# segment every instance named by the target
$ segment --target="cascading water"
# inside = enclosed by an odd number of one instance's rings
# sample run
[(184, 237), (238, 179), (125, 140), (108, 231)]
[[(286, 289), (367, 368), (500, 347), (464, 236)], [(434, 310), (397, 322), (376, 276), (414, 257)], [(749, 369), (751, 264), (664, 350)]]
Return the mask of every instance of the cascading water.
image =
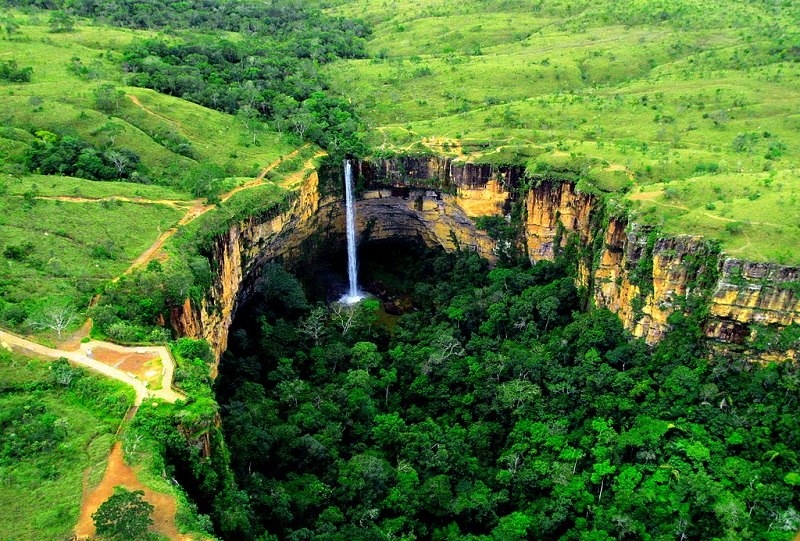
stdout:
[(356, 226), (356, 222), (352, 165), (349, 160), (344, 160), (345, 178), (345, 194), (347, 247), (349, 290), (342, 298), (341, 302), (348, 304), (353, 304), (363, 299), (365, 295), (359, 290), (357, 280)]

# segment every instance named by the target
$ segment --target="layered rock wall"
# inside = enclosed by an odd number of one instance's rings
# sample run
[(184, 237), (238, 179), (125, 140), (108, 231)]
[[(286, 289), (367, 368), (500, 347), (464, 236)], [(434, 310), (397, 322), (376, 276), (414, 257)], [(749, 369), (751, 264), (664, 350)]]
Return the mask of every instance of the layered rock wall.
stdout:
[(252, 218), (232, 224), (227, 232), (216, 239), (210, 259), (214, 276), (212, 286), (199, 306), (188, 301), (172, 312), (171, 323), (179, 334), (207, 340), (217, 360), (227, 348), (228, 331), (238, 308), (250, 296), (262, 264), (274, 258), (295, 258), (299, 256), (301, 243), (309, 233), (308, 224), (315, 220), (320, 208), (319, 181), (317, 174), (312, 172), (300, 189), (289, 210), (271, 219), (263, 220)]
[(620, 219), (599, 220), (595, 213), (603, 212), (594, 196), (577, 192), (572, 184), (542, 183), (528, 193), (526, 201), (525, 242), (531, 260), (554, 259), (559, 243), (563, 247), (570, 235), (574, 235), (582, 246), (592, 245), (597, 235), (602, 235), (603, 241), (591, 264), (579, 268), (579, 283), (589, 289), (595, 306), (609, 309), (619, 315), (628, 330), (652, 344), (658, 342), (669, 328), (666, 318), (682, 305), (680, 301), (690, 294), (710, 294), (709, 314), (705, 328), (706, 337), (728, 343), (741, 343), (751, 335), (753, 324), (783, 326), (800, 323), (800, 268), (767, 263), (756, 263), (727, 258), (718, 253), (714, 245), (697, 236), (655, 236), (649, 228), (636, 226)]
[(752, 324), (786, 326), (792, 324), (800, 324), (800, 268), (768, 263), (754, 263), (726, 257), (722, 263), (720, 277), (712, 296), (707, 333), (728, 342), (740, 342), (751, 333), (749, 328)]
[[(800, 268), (723, 259), (709, 242), (694, 236), (657, 237), (651, 230), (605, 216), (598, 198), (577, 191), (571, 183), (541, 182), (525, 194), (524, 244), (531, 261), (552, 260), (570, 238), (593, 250), (579, 268), (579, 285), (586, 287), (594, 305), (618, 313), (628, 330), (652, 344), (660, 340), (668, 328), (667, 317), (682, 305), (680, 301), (691, 293), (711, 292), (706, 336), (725, 342), (742, 342), (750, 333), (752, 324), (784, 325), (800, 322)], [(470, 217), (490, 215), (506, 215), (523, 172), (521, 168), (460, 163), (444, 158), (408, 158), (359, 163), (357, 169), (361, 184), (369, 187), (357, 201), (358, 226), (362, 241), (400, 238), (415, 239), (429, 246), (474, 250), (490, 260), (494, 258), (494, 242), (475, 227)], [(315, 239), (318, 246), (344, 245), (344, 210), (340, 197), (321, 198), (317, 174), (309, 176), (288, 211), (268, 221), (252, 218), (232, 225), (227, 233), (217, 238), (212, 257), (216, 279), (200, 307), (187, 302), (173, 312), (172, 323), (181, 334), (208, 340), (218, 359), (227, 346), (227, 333), (239, 305), (249, 298), (263, 263), (277, 257), (291, 264), (311, 256), (308, 239)]]
[(593, 196), (576, 192), (574, 185), (569, 183), (543, 183), (528, 191), (526, 201), (525, 243), (530, 259), (535, 262), (542, 259), (551, 260), (555, 257), (557, 244), (564, 244), (569, 234), (576, 235), (582, 245), (590, 244), (595, 233), (592, 229), (591, 220), (592, 211), (597, 209), (597, 202)]
[[(228, 331), (239, 307), (251, 296), (263, 264), (277, 258), (292, 266), (305, 258), (325, 256), (332, 246), (345, 246), (344, 204), (339, 197), (331, 196), (323, 199), (320, 194), (318, 176), (314, 172), (303, 184), (288, 210), (270, 219), (252, 218), (232, 224), (227, 232), (216, 239), (210, 257), (215, 277), (212, 286), (199, 306), (187, 301), (172, 311), (171, 323), (180, 335), (207, 339), (217, 360), (227, 348)], [(494, 243), (484, 232), (477, 230), (458, 202), (465, 197), (435, 190), (410, 188), (398, 192), (390, 188), (371, 190), (362, 193), (356, 204), (361, 241), (403, 238), (417, 240), (431, 247), (440, 246), (451, 251), (457, 248), (475, 251), (490, 260), (494, 259)], [(486, 179), (485, 189), (470, 188), (469, 195), (482, 201), (505, 200), (494, 179)], [(490, 194), (485, 197), (479, 195), (483, 190)]]

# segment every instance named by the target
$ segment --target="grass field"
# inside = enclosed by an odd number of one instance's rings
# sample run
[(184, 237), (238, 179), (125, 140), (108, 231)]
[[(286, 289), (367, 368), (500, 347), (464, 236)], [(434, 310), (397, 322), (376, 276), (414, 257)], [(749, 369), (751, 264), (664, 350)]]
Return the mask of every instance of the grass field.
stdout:
[[(335, 90), (351, 98), (372, 127), (371, 142), (379, 151), (412, 153), (427, 150), (472, 160), (527, 165), (568, 165), (581, 173), (583, 189), (634, 194), (643, 186), (671, 184), (672, 190), (698, 192), (678, 204), (688, 209), (677, 209), (659, 195), (647, 202), (632, 202), (636, 211), (669, 232), (703, 234), (721, 241), (725, 249), (745, 258), (800, 263), (796, 213), (792, 211), (791, 194), (800, 188), (796, 170), (800, 162), (800, 118), (795, 107), (800, 100), (800, 62), (794, 45), (800, 36), (800, 6), (790, 2), (768, 8), (765, 4), (698, 0), (671, 2), (538, 2), (499, 0), (466, 3), (449, 0), (422, 0), (389, 4), (375, 0), (333, 3), (332, 12), (366, 18), (376, 26), (368, 48), (373, 58), (336, 63), (328, 69)], [(722, 206), (699, 193), (714, 180), (740, 191)], [(766, 176), (777, 179), (768, 187), (759, 183)], [(730, 220), (744, 225), (726, 227)]]
[(137, 256), (153, 243), (160, 233), (175, 224), (183, 214), (181, 210), (167, 205), (143, 204), (119, 201), (77, 202), (28, 198), (24, 196), (7, 196), (0, 199), (0, 240), (2, 274), (0, 285), (0, 297), (3, 301), (24, 307), (28, 313), (35, 311), (36, 307), (48, 303), (69, 302), (79, 311), (86, 307), (91, 296), (99, 291), (102, 284), (122, 273)]
[[(251, 133), (235, 118), (173, 97), (162, 95), (150, 90), (125, 86), (124, 73), (120, 70), (121, 50), (132, 41), (156, 35), (150, 32), (115, 29), (79, 24), (74, 32), (54, 34), (34, 16), (27, 16), (17, 12), (5, 12), (21, 26), (11, 37), (3, 39), (2, 60), (14, 60), (20, 65), (34, 68), (31, 83), (0, 84), (0, 93), (4, 95), (0, 108), (0, 119), (4, 128), (0, 133), (0, 148), (11, 154), (22, 151), (33, 130), (43, 129), (57, 133), (74, 134), (99, 145), (108, 144), (111, 137), (115, 146), (130, 148), (137, 152), (155, 177), (167, 179), (180, 176), (200, 163), (213, 163), (225, 169), (229, 175), (251, 176), (258, 173), (259, 168), (290, 152), (296, 146), (276, 133), (266, 129), (260, 131), (253, 145)], [(109, 115), (96, 109), (93, 91), (103, 84), (113, 84), (124, 95), (114, 113)], [(192, 150), (192, 158), (176, 153), (169, 142), (189, 142)], [(11, 132), (11, 127), (22, 131)]]
[[(0, 317), (5, 325), (18, 326), (40, 306), (64, 301), (82, 313), (92, 295), (124, 270), (164, 231), (175, 225), (197, 198), (196, 179), (213, 174), (215, 189), (222, 192), (251, 180), (267, 165), (290, 153), (298, 144), (263, 126), (255, 136), (236, 118), (151, 90), (125, 86), (125, 75), (120, 66), (123, 48), (135, 40), (157, 35), (152, 32), (107, 28), (79, 20), (74, 32), (50, 33), (46, 15), (1, 9), (0, 19), (18, 24), (13, 33), (3, 31), (0, 41), (0, 61), (15, 61), (19, 67), (32, 67), (30, 83), (0, 83), (0, 267)], [(37, 139), (39, 130), (80, 138), (98, 148), (130, 149), (141, 158), (145, 178), (156, 183), (100, 182), (64, 176), (47, 176), (26, 173), (23, 164), (26, 153)], [(112, 112), (99, 111), (94, 91), (103, 85), (113, 85), (118, 97)]]
[(68, 539), (78, 518), (83, 484), (96, 484), (100, 480), (118, 423), (133, 399), (133, 393), (123, 385), (75, 369), (68, 384), (58, 383), (49, 368), (53, 363), (29, 359), (0, 350), (0, 427), (4, 443), (0, 466), (0, 520), (3, 540), (20, 541), (50, 539)]

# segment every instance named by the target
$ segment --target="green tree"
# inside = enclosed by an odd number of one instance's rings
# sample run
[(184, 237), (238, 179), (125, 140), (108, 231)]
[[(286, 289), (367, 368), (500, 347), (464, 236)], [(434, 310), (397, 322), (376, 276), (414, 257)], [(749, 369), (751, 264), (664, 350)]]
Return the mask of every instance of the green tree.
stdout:
[(114, 494), (101, 504), (92, 517), (98, 534), (109, 539), (130, 540), (145, 539), (148, 535), (148, 528), (153, 522), (151, 516), (154, 506), (143, 500), (144, 492), (140, 490), (130, 491), (120, 485), (114, 488)]
[(49, 21), (51, 32), (56, 33), (72, 32), (74, 30), (75, 20), (71, 15), (63, 11), (52, 11)]
[(119, 109), (122, 103), (124, 97), (124, 93), (122, 90), (118, 90), (113, 84), (107, 83), (95, 88), (93, 92), (95, 106), (98, 110), (107, 114), (115, 114)]

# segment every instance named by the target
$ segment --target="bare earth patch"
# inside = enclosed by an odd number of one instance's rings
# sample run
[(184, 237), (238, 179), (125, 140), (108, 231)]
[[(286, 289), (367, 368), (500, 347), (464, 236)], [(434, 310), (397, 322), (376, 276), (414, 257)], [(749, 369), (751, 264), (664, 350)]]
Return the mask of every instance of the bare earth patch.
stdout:
[(140, 380), (146, 383), (149, 389), (154, 390), (160, 387), (160, 381), (162, 374), (162, 365), (159, 356), (152, 352), (139, 353), (133, 352), (122, 352), (100, 347), (95, 347), (92, 351), (92, 358), (105, 364), (134, 375)]

